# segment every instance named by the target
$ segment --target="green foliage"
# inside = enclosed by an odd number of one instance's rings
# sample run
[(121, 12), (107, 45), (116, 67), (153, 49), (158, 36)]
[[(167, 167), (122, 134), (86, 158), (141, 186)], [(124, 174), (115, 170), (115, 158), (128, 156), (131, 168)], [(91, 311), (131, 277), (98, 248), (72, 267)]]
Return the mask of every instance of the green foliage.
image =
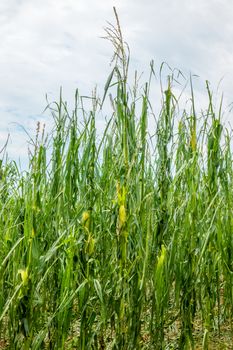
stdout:
[[(155, 349), (171, 349), (176, 345), (180, 349), (195, 349), (195, 321), (199, 320), (203, 342), (203, 349), (207, 349), (211, 332), (217, 329), (220, 335), (223, 322), (232, 322), (233, 308), (233, 221), (232, 217), (233, 199), (233, 181), (231, 139), (228, 130), (224, 128), (220, 116), (214, 109), (211, 92), (207, 83), (209, 105), (206, 112), (197, 116), (194, 106), (194, 94), (191, 82), (191, 111), (180, 111), (173, 91), (174, 75), (170, 75), (163, 96), (161, 111), (156, 121), (156, 133), (152, 140), (148, 128), (151, 106), (149, 95), (150, 80), (141, 94), (137, 92), (136, 86), (131, 90), (128, 84), (128, 60), (118, 21), (117, 28), (111, 27), (106, 30), (115, 48), (115, 66), (106, 84), (102, 102), (106, 100), (108, 92), (112, 87), (116, 95), (111, 97), (113, 114), (107, 123), (101, 138), (97, 137), (95, 122), (100, 102), (94, 95), (92, 109), (88, 112), (83, 110), (82, 100), (77, 92), (75, 96), (75, 110), (70, 114), (62, 97), (51, 109), (54, 119), (54, 128), (51, 141), (38, 129), (28, 171), (22, 175), (14, 162), (1, 162), (0, 167), (0, 340), (10, 349)], [(176, 336), (172, 340), (169, 333), (173, 326), (177, 328)], [(151, 79), (155, 70), (151, 64)]]

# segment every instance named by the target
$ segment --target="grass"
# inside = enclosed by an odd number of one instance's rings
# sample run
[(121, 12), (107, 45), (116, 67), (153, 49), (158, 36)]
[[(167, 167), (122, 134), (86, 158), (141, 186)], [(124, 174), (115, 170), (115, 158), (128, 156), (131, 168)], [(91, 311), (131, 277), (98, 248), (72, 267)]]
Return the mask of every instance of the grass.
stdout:
[[(54, 121), (53, 133), (49, 138), (39, 124), (27, 172), (20, 172), (15, 162), (6, 160), (2, 152), (0, 191), (0, 349), (11, 349), (196, 349), (232, 348), (233, 282), (233, 215), (233, 179), (231, 133), (223, 124), (221, 118), (221, 106), (215, 110), (210, 88), (207, 82), (208, 105), (204, 112), (196, 113), (193, 86), (190, 82), (190, 110), (181, 110), (173, 91), (175, 75), (171, 73), (162, 92), (161, 111), (154, 121), (156, 133), (151, 137), (148, 128), (152, 105), (149, 95), (154, 69), (152, 64), (150, 78), (140, 93), (134, 85), (131, 89), (128, 80), (129, 56), (123, 40), (116, 11), (117, 24), (106, 29), (107, 37), (114, 45), (114, 67), (106, 84), (102, 101), (93, 95), (91, 110), (85, 111), (78, 90), (75, 95), (75, 108), (71, 114), (62, 98), (50, 108)], [(113, 91), (111, 97), (112, 111), (101, 137), (97, 134), (95, 122), (98, 111), (106, 101), (109, 91)]]

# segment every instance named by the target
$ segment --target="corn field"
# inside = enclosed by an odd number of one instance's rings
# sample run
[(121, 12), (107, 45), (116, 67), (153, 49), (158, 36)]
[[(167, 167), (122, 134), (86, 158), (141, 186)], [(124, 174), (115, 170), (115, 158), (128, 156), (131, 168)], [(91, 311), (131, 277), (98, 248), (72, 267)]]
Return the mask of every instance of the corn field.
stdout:
[[(206, 85), (208, 103), (204, 111), (197, 112), (195, 106), (195, 93), (190, 80), (190, 102), (188, 110), (179, 108), (179, 101), (173, 92), (174, 74), (169, 75), (161, 94), (161, 111), (153, 120), (155, 132), (152, 136), (149, 129), (154, 101), (150, 100), (150, 85), (154, 75), (153, 64), (149, 79), (142, 89), (130, 85), (128, 79), (129, 55), (118, 24), (106, 28), (107, 36), (114, 46), (113, 70), (106, 83), (103, 98), (92, 97), (90, 110), (85, 110), (78, 89), (75, 95), (75, 109), (70, 113), (61, 93), (59, 101), (49, 106), (54, 122), (53, 132), (49, 135), (39, 126), (29, 156), (29, 168), (22, 172), (14, 161), (7, 160), (3, 151), (0, 172), (0, 349), (78, 349), (83, 350), (96, 349), (232, 349), (233, 294), (233, 178), (231, 132), (222, 122), (222, 103), (217, 109), (214, 105), (210, 85)], [(99, 134), (96, 128), (96, 119), (99, 111), (110, 97), (111, 111), (108, 115), (105, 130)]]

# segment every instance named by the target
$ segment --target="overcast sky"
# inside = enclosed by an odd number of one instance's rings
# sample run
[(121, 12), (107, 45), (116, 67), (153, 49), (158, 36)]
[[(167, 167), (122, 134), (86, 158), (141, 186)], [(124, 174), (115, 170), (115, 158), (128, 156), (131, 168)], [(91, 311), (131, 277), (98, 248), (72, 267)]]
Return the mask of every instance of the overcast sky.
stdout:
[[(200, 101), (204, 101), (206, 93), (204, 89), (206, 79), (210, 81), (215, 92), (219, 82), (223, 78), (220, 88), (224, 93), (226, 106), (233, 101), (233, 4), (232, 0), (109, 0), (0, 0), (0, 150), (10, 131), (11, 137), (8, 149), (10, 157), (15, 159), (27, 157), (27, 137), (20, 124), (29, 131), (36, 129), (36, 122), (40, 120), (50, 126), (51, 120), (42, 112), (46, 104), (45, 94), (52, 101), (58, 99), (60, 86), (63, 87), (64, 97), (71, 103), (76, 87), (84, 94), (90, 94), (96, 84), (102, 88), (111, 69), (109, 65), (112, 54), (112, 48), (108, 42), (100, 38), (104, 33), (103, 27), (106, 26), (106, 21), (114, 22), (112, 6), (116, 6), (119, 15), (124, 36), (131, 49), (131, 69), (148, 72), (150, 60), (154, 58), (156, 69), (164, 61), (182, 70), (185, 75), (194, 74), (201, 76), (196, 83), (196, 93)], [(233, 118), (229, 113), (227, 120)]]

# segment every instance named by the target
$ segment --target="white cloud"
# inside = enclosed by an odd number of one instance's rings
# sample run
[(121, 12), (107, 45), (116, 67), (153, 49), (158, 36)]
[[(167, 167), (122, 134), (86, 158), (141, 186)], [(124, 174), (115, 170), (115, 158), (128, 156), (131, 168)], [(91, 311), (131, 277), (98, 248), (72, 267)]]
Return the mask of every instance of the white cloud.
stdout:
[(116, 1), (108, 0), (43, 0), (39, 2), (30, 0), (2, 0), (0, 4), (0, 47), (1, 51), (0, 62), (0, 128), (3, 133), (0, 138), (1, 145), (4, 137), (9, 131), (13, 134), (12, 143), (17, 143), (11, 153), (12, 157), (25, 152), (25, 139), (12, 122), (20, 123), (31, 130), (38, 120), (45, 120), (50, 128), (51, 120), (41, 114), (46, 104), (45, 96), (46, 92), (51, 100), (58, 99), (60, 86), (63, 86), (64, 95), (72, 106), (75, 89), (79, 87), (82, 94), (89, 94), (96, 83), (102, 88), (110, 71), (111, 47), (106, 41), (100, 39), (104, 34), (103, 28), (107, 21), (114, 22), (112, 5), (117, 7), (125, 37), (131, 47), (132, 65), (134, 69), (149, 71), (149, 61), (154, 58), (157, 69), (163, 60), (171, 65), (182, 69), (185, 74), (193, 73), (202, 76), (195, 84), (199, 100), (204, 100), (205, 79), (211, 80), (213, 87), (217, 87), (218, 82), (224, 77), (221, 87), (225, 92), (226, 102), (230, 103), (232, 99), (233, 51), (232, 43), (233, 27), (232, 20), (233, 8), (231, 0), (212, 1), (195, 0), (162, 0), (120, 0)]

